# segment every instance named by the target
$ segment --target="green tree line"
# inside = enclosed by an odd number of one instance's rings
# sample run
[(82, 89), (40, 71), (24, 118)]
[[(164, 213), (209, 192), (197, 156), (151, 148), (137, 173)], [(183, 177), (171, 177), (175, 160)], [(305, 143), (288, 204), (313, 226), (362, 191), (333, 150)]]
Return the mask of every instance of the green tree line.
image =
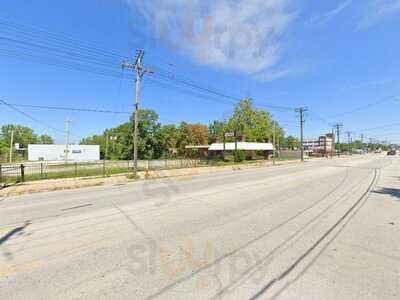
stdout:
[(54, 144), (54, 139), (50, 136), (45, 134), (41, 135), (36, 134), (33, 129), (25, 126), (19, 125), (5, 124), (0, 129), (0, 161), (5, 161), (8, 159), (9, 155), (11, 139), (11, 135), (13, 132), (13, 146), (12, 144), (13, 152), (13, 157), (26, 158), (26, 151), (21, 152), (17, 152), (14, 148), (15, 143), (19, 144), (21, 148), (27, 148), (28, 144)]
[[(190, 145), (207, 145), (214, 142), (223, 142), (225, 132), (236, 132), (238, 139), (244, 139), (249, 142), (272, 142), (273, 135), (274, 121), (270, 113), (264, 110), (255, 108), (251, 99), (246, 99), (241, 101), (235, 106), (232, 116), (225, 120), (216, 120), (209, 124), (181, 122), (180, 124), (161, 124), (158, 115), (154, 110), (144, 109), (139, 112), (139, 157), (143, 159), (149, 159), (183, 157), (186, 153), (185, 146)], [(132, 159), (133, 153), (133, 128), (134, 118), (132, 115), (128, 121), (116, 127), (108, 129), (99, 134), (82, 139), (79, 144), (91, 144), (100, 145), (101, 158), (105, 157), (107, 151), (107, 159)], [(14, 132), (13, 144), (19, 143), (21, 148), (27, 148), (28, 144), (54, 144), (52, 136), (36, 134), (33, 129), (24, 126), (7, 124), (1, 127), (0, 134), (0, 161), (6, 161), (9, 155), (11, 132)], [(283, 148), (299, 149), (299, 140), (292, 136), (285, 137), (285, 133), (282, 127), (276, 121), (276, 144)], [(26, 151), (14, 151), (13, 158), (26, 159)], [(225, 142), (234, 142), (234, 137), (226, 137)]]
[[(224, 133), (229, 132), (236, 132), (239, 139), (243, 137), (247, 142), (272, 142), (273, 132), (273, 119), (270, 113), (264, 110), (260, 110), (255, 108), (251, 99), (246, 99), (240, 101), (235, 107), (232, 116), (226, 120), (216, 120), (209, 125), (199, 123), (193, 124), (182, 122), (178, 125), (172, 124), (164, 125), (159, 122), (159, 116), (155, 111), (148, 109), (144, 109), (139, 112), (139, 157), (143, 159), (153, 159), (175, 157), (181, 157), (185, 155), (185, 146), (190, 145), (206, 145), (217, 141), (222, 142), (224, 138)], [(108, 129), (101, 134), (85, 138), (80, 141), (81, 144), (93, 144), (100, 145), (101, 153), (101, 157), (104, 158), (107, 151), (107, 159), (131, 159), (133, 151), (133, 130), (134, 118), (132, 115), (129, 121), (114, 128)], [(298, 147), (298, 140), (293, 137), (285, 138), (285, 134), (283, 128), (276, 122), (276, 140), (282, 147), (293, 148)], [(233, 142), (234, 138), (230, 137), (225, 140), (227, 142)]]

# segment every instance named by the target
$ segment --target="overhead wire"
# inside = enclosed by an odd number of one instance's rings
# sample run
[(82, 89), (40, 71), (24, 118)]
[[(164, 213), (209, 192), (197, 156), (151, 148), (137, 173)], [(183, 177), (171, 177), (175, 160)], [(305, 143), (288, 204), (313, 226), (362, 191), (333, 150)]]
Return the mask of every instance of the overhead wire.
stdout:
[[(53, 126), (34, 117), (24, 111), (23, 111), (19, 109), (13, 105), (7, 102), (2, 99), (0, 99), (0, 103), (4, 104), (5, 105), (18, 113), (23, 115), (33, 121), (39, 124), (44, 127), (51, 129), (51, 130), (65, 134), (67, 132), (64, 130), (62, 130)], [(80, 139), (82, 139), (82, 137), (75, 134), (71, 133), (71, 135), (76, 137)]]
[[(116, 59), (126, 59), (126, 57), (115, 53), (109, 52), (92, 47), (83, 47), (78, 44), (76, 40), (74, 40), (72, 45), (65, 42), (70, 42), (70, 40), (61, 39), (56, 37), (47, 31), (39, 30), (40, 33), (50, 34), (52, 39), (44, 37), (45, 40), (52, 42), (62, 42), (62, 45), (56, 44), (56, 47), (52, 46), (45, 46), (32, 42), (32, 38), (36, 43), (38, 38), (43, 40), (43, 35), (39, 35), (34, 31), (25, 27), (7, 24), (3, 22), (0, 22), (3, 25), (7, 25), (13, 30), (23, 34), (27, 35), (29, 41), (23, 40), (23, 41), (7, 37), (0, 37), (8, 41), (21, 45), (34, 47), (41, 50), (50, 51), (58, 57), (76, 60), (85, 63), (100, 65), (106, 68), (113, 68), (117, 66), (117, 64), (110, 61), (98, 58), (87, 51), (95, 51), (97, 56), (99, 54)], [(190, 87), (199, 91), (235, 101), (237, 102), (240, 98), (206, 87), (196, 84), (192, 80), (183, 79), (179, 76), (171, 76), (171, 72), (163, 70), (158, 67), (155, 68), (160, 72), (156, 74), (164, 78)], [(294, 108), (272, 105), (263, 104), (259, 105), (265, 107), (276, 110), (287, 111), (292, 111)], [(82, 56), (81, 50), (86, 50)], [(106, 74), (102, 70), (101, 75)]]
[[(93, 108), (68, 107), (64, 106), (55, 106), (37, 105), (27, 104), (13, 103), (9, 103), (5, 105), (7, 105), (15, 107), (21, 107), (37, 109), (56, 110), (68, 111), (83, 112), (95, 113), (112, 114), (131, 115), (134, 113), (131, 111), (121, 111), (109, 110)], [(180, 123), (180, 121), (162, 118), (158, 117), (159, 120), (174, 123)], [(139, 121), (143, 121), (140, 118)], [(1, 102), (0, 105), (2, 104)]]
[[(32, 48), (42, 53), (51, 54), (44, 57), (39, 55), (35, 55), (30, 52), (29, 53), (17, 52), (13, 49), (0, 49), (0, 55), (20, 59), (24, 59), (29, 58), (38, 63), (110, 77), (121, 78), (120, 67), (122, 61), (130, 58), (115, 51), (104, 49), (89, 42), (84, 43), (74, 38), (69, 37), (64, 34), (51, 32), (34, 26), (24, 25), (3, 21), (0, 18), (0, 39), (15, 46), (21, 50), (31, 50)], [(241, 98), (220, 90), (204, 86), (197, 83), (191, 78), (183, 75), (182, 72), (178, 74), (154, 64), (156, 72), (152, 77), (146, 77), (145, 82), (164, 88), (173, 89), (202, 99), (231, 105), (235, 105)], [(256, 99), (254, 102), (258, 107), (262, 107), (272, 111), (285, 112), (292, 112), (296, 109), (292, 107), (261, 103)], [(331, 122), (309, 110), (310, 121), (316, 121), (332, 126)], [(342, 115), (362, 110), (390, 99), (385, 99), (355, 109), (351, 111), (335, 115), (336, 116)], [(134, 76), (128, 74), (125, 79), (130, 80), (134, 80)], [(167, 62), (167, 67), (176, 67), (173, 63)]]

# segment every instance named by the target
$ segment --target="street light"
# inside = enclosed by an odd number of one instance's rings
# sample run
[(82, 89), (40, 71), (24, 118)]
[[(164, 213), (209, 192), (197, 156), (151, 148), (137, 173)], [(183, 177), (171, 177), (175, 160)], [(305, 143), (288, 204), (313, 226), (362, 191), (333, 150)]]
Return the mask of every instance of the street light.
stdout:
[(108, 140), (113, 141), (113, 151), (115, 149), (114, 146), (115, 144), (114, 143), (117, 139), (117, 136), (108, 136), (108, 133), (106, 136), (106, 144), (105, 155), (104, 159), (106, 160), (108, 156)]
[(13, 150), (12, 148), (14, 136), (14, 129), (11, 129), (10, 145), (10, 149), (9, 152), (10, 150), (9, 157), (9, 162), (12, 163), (12, 150)]

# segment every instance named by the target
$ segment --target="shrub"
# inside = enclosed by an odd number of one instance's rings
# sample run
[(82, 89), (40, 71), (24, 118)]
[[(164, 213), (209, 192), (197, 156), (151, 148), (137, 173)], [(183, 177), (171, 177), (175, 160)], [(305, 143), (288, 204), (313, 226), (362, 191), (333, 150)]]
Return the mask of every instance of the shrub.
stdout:
[(234, 160), (236, 162), (241, 162), (245, 160), (245, 152), (242, 150), (237, 150), (233, 152)]

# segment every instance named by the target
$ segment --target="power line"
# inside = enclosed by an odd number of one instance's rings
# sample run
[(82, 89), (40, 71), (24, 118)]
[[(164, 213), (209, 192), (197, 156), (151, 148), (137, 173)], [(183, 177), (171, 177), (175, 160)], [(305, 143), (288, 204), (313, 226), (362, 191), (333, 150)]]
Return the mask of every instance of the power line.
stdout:
[[(207, 93), (229, 100), (230, 105), (231, 104), (237, 104), (235, 103), (241, 100), (241, 98), (240, 97), (236, 97), (213, 89), (203, 87), (199, 85), (189, 81), (181, 79), (175, 76), (169, 76), (162, 73), (157, 73), (153, 76), (155, 77), (159, 77), (158, 76), (165, 80), (168, 80), (176, 82), (187, 86), (193, 89), (199, 90), (199, 91)], [(291, 107), (273, 105), (265, 104), (260, 104), (258, 101), (258, 105), (261, 106), (271, 109), (279, 110), (284, 111), (293, 111), (296, 109)]]
[(17, 33), (27, 36), (31, 38), (42, 39), (48, 40), (50, 42), (56, 42), (61, 44), (67, 47), (73, 47), (78, 48), (83, 51), (88, 51), (92, 53), (95, 53), (101, 56), (110, 57), (120, 60), (121, 59), (127, 59), (128, 57), (115, 52), (108, 49), (100, 48), (97, 42), (88, 42), (87, 39), (85, 43), (72, 37), (67, 36), (65, 33), (60, 32), (56, 33), (34, 26), (24, 24), (24, 25), (13, 23), (1, 21), (0, 22), (1, 27), (0, 30), (10, 30)]
[[(26, 26), (11, 25), (0, 21), (0, 24), (4, 25), (13, 32), (25, 35), (23, 40), (7, 37), (0, 37), (2, 39), (16, 44), (20, 46), (31, 47), (41, 50), (49, 51), (58, 58), (60, 58), (82, 62), (86, 64), (93, 64), (102, 66), (106, 69), (99, 72), (95, 72), (101, 75), (111, 75), (109, 73), (105, 74), (105, 70), (109, 70), (114, 71), (117, 65), (116, 60), (118, 59), (125, 58), (124, 56), (95, 47), (77, 44), (76, 40), (67, 39), (59, 38), (58, 36), (41, 29), (35, 31)], [(160, 70), (159, 75), (164, 79), (173, 81), (205, 93), (235, 101), (236, 102), (242, 98), (236, 97), (220, 91), (199, 85), (190, 80), (183, 79), (174, 75), (171, 77), (171, 72), (165, 71), (158, 67), (155, 67)], [(283, 111), (293, 111), (295, 108), (274, 105), (270, 105), (262, 103), (258, 105), (271, 109)], [(114, 62), (108, 60), (104, 60), (105, 57), (115, 59)], [(43, 33), (51, 36), (43, 38)], [(50, 46), (45, 44), (47, 43), (42, 41), (50, 42)], [(99, 55), (103, 57), (102, 59), (97, 58)], [(117, 75), (114, 72), (112, 75)], [(89, 72), (94, 70), (88, 70)]]
[(332, 117), (344, 116), (345, 115), (355, 113), (369, 108), (386, 102), (392, 101), (399, 100), (399, 97), (395, 96), (391, 96), (368, 104), (355, 108), (346, 112), (341, 113), (333, 115)]
[[(65, 134), (67, 132), (59, 129), (42, 121), (37, 119), (29, 114), (21, 110), (1, 99), (0, 98), (0, 102), (15, 111), (21, 114), (35, 122), (43, 126), (58, 132)], [(82, 139), (83, 138), (74, 134), (70, 134), (80, 139)]]
[(9, 105), (20, 107), (32, 108), (41, 109), (57, 110), (72, 111), (90, 112), (97, 113), (103, 113), (120, 114), (124, 114), (124, 115), (133, 113), (126, 111), (121, 111), (105, 110), (101, 109), (83, 108), (72, 107), (60, 106), (51, 106), (35, 105), (25, 104), (9, 103)]
[(104, 76), (117, 78), (121, 78), (121, 74), (119, 72), (98, 68), (92, 66), (75, 64), (76, 63), (61, 62), (53, 59), (53, 60), (46, 58), (29, 54), (23, 53), (14, 52), (4, 49), (0, 49), (0, 55), (18, 59), (24, 60), (28, 59), (36, 63), (53, 66), (71, 70), (85, 72)]
[[(117, 71), (118, 61), (127, 57), (113, 51), (103, 49), (88, 43), (82, 43), (76, 39), (49, 32), (49, 31), (30, 26), (14, 24), (0, 21), (0, 31), (3, 35), (0, 38), (10, 44), (17, 45), (18, 49), (31, 51), (27, 53), (16, 52), (12, 49), (0, 49), (0, 55), (22, 59), (30, 58), (39, 63), (105, 76), (117, 78), (122, 78), (122, 75)], [(182, 92), (193, 95), (203, 100), (209, 100), (230, 105), (234, 105), (242, 99), (229, 93), (212, 88), (206, 87), (182, 76), (182, 72), (178, 74), (156, 66), (157, 73), (154, 77), (146, 79), (147, 83), (155, 84), (162, 87), (173, 88)], [(282, 106), (262, 103), (255, 101), (256, 106), (262, 107), (272, 111), (289, 112), (295, 111), (294, 107)], [(44, 52), (47, 56), (33, 55), (31, 52), (32, 49)], [(329, 122), (313, 113), (313, 117), (325, 123)], [(108, 112), (118, 114), (125, 112)], [(166, 63), (170, 66), (174, 64)], [(85, 110), (95, 112), (90, 109)]]
[[(15, 107), (21, 107), (39, 109), (53, 110), (70, 111), (87, 112), (94, 113), (115, 114), (128, 115), (132, 115), (132, 112), (126, 111), (118, 111), (108, 110), (93, 108), (80, 108), (76, 107), (56, 106), (32, 105), (30, 104), (10, 103), (7, 104), (14, 106)], [(172, 120), (171, 119), (159, 118), (159, 120), (174, 123), (180, 123), (180, 121)], [(143, 121), (140, 119), (139, 117), (139, 121)]]
[(387, 128), (400, 126), (400, 123), (393, 123), (391, 124), (383, 125), (375, 127), (368, 128), (357, 130), (354, 131), (359, 132), (371, 131), (379, 129), (383, 129)]

